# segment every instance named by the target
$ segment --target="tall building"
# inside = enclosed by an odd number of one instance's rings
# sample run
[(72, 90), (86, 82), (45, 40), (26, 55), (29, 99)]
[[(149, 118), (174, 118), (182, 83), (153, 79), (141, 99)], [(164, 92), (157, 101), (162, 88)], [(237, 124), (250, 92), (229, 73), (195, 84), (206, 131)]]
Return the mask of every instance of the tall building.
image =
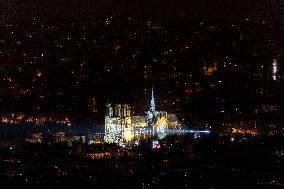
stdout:
[(272, 66), (272, 78), (273, 80), (277, 80), (277, 75), (278, 69), (277, 60), (275, 59), (273, 59)]

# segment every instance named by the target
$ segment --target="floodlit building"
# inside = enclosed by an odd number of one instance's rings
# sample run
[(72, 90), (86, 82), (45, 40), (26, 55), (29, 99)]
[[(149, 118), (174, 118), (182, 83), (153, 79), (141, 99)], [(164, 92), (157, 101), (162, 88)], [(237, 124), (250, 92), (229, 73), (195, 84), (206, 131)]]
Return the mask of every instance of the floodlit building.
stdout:
[(217, 63), (214, 63), (213, 66), (211, 65), (208, 66), (205, 62), (203, 66), (203, 71), (205, 75), (209, 76), (213, 75), (213, 73), (217, 71)]
[(171, 128), (178, 129), (179, 125), (178, 121), (175, 115), (173, 114), (168, 115), (166, 111), (156, 111), (156, 108), (154, 94), (154, 89), (152, 88), (150, 108), (145, 116), (137, 116), (131, 115), (131, 108), (129, 104), (112, 104), (110, 103), (106, 105), (105, 128), (105, 134), (104, 138), (105, 142), (110, 143), (116, 143), (123, 146), (130, 144), (138, 144), (140, 140), (145, 140), (153, 138), (161, 139), (169, 134), (169, 129)]

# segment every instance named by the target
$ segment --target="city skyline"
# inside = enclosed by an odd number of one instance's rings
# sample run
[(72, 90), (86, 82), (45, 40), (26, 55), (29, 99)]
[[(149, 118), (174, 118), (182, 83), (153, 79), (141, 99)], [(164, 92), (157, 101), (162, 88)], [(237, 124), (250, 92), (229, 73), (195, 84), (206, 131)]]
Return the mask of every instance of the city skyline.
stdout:
[(33, 189), (81, 188), (166, 189), (217, 189), (230, 188), (276, 189), (284, 187), (284, 102), (283, 98), (284, 86), (284, 0), (143, 0), (0, 0), (0, 189), (24, 188)]

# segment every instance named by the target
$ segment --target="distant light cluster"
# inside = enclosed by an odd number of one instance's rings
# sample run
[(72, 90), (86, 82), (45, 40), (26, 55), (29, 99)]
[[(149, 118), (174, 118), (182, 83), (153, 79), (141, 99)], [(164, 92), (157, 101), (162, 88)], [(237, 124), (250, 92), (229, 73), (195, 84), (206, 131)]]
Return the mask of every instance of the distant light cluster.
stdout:
[(31, 116), (23, 114), (12, 114), (10, 115), (1, 115), (0, 118), (0, 124), (6, 124), (10, 125), (17, 124), (26, 124), (43, 125), (52, 123), (55, 124), (61, 124), (69, 126), (71, 126), (71, 122), (70, 118), (66, 117), (61, 117), (43, 116)]

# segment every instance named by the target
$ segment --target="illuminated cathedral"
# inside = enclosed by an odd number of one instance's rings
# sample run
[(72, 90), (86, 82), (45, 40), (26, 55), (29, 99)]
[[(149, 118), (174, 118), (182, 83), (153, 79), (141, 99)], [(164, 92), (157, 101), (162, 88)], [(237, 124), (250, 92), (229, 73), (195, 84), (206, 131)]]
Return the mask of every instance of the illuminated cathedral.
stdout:
[(131, 115), (131, 106), (128, 104), (112, 104), (110, 103), (106, 105), (105, 126), (105, 134), (104, 138), (105, 142), (110, 143), (115, 143), (121, 146), (125, 146), (134, 144), (138, 145), (141, 140), (157, 139), (161, 139), (168, 135), (171, 129), (180, 127), (178, 121), (174, 114), (169, 114), (165, 111), (156, 111), (156, 108), (154, 94), (154, 88), (152, 87), (151, 93), (150, 108), (145, 116), (135, 116)]

